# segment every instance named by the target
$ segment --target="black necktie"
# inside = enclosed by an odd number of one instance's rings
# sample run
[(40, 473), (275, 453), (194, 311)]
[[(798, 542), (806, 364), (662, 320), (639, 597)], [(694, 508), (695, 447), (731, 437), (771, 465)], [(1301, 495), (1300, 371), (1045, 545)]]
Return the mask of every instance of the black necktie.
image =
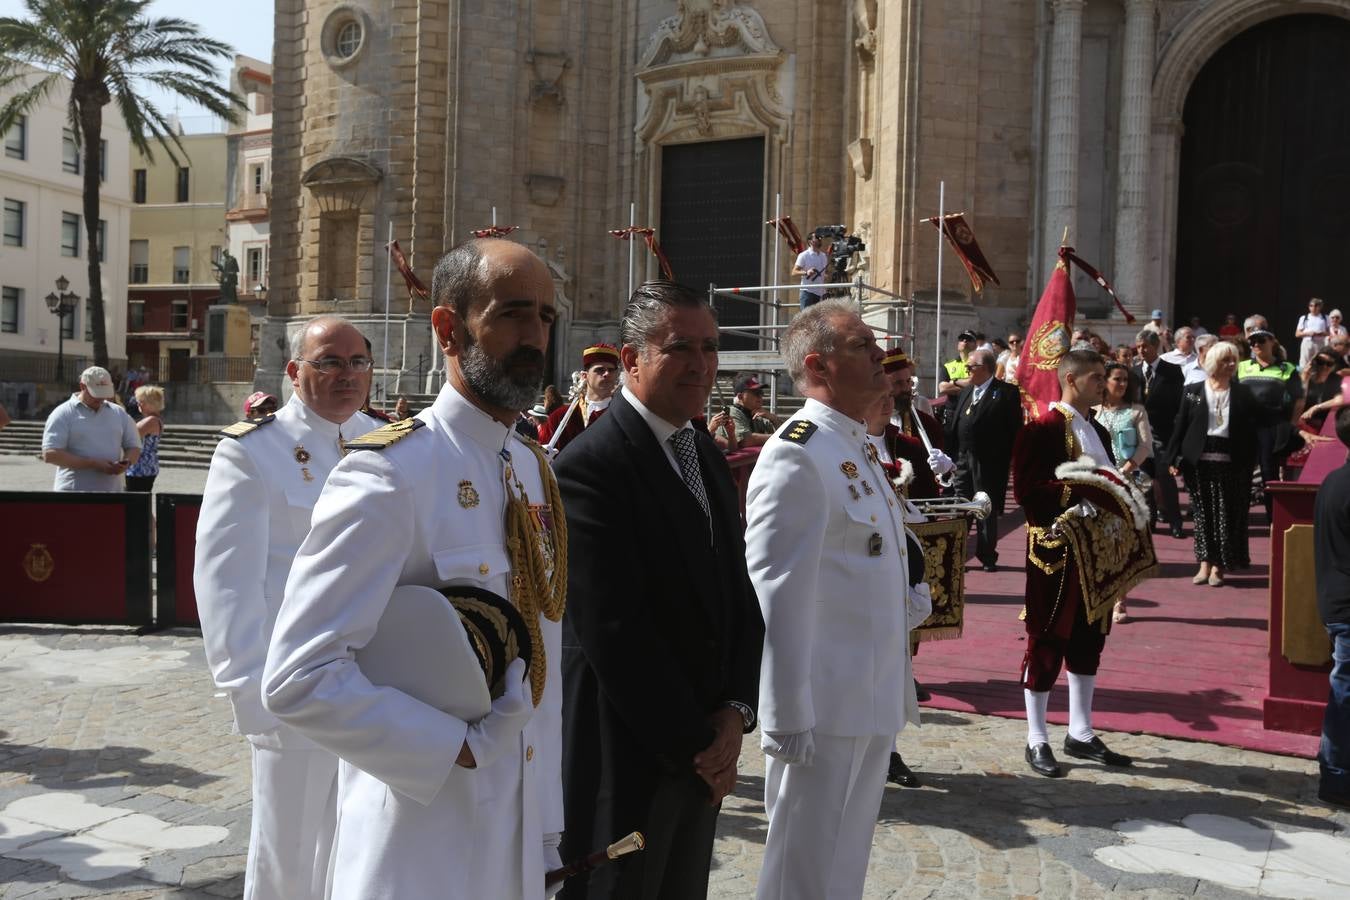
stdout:
[(670, 438), (683, 479), (689, 489), (694, 496), (708, 520), (710, 535), (712, 531), (712, 523), (709, 503), (698, 462), (698, 457), (692, 428), (682, 428)]
[(1154, 375), (1153, 364), (1146, 364), (1144, 370), (1144, 394), (1146, 399), (1151, 394), (1151, 385)]

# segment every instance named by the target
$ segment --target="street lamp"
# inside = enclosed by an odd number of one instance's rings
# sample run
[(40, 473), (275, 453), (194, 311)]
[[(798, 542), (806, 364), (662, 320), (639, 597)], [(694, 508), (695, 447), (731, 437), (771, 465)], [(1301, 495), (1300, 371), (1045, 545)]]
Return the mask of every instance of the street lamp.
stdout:
[(79, 302), (81, 298), (73, 292), (68, 292), (69, 280), (62, 276), (55, 280), (57, 293), (50, 293), (44, 298), (50, 312), (59, 317), (60, 322), (58, 330), (58, 358), (56, 370), (56, 380), (58, 384), (63, 382), (63, 355), (64, 321), (67, 316), (73, 316)]

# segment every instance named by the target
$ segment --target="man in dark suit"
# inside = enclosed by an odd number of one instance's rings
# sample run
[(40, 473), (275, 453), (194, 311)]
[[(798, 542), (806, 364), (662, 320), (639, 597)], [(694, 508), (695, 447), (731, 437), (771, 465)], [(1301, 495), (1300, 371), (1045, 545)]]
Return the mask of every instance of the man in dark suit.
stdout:
[(558, 460), (556, 471), (568, 522), (569, 594), (563, 625), (563, 771), (566, 823), (561, 856), (570, 861), (637, 829), (647, 837), (647, 849), (566, 884), (562, 898), (704, 898), (706, 894), (716, 819), (721, 800), (734, 789), (742, 736), (754, 727), (764, 623), (747, 572), (737, 492), (723, 457), (707, 434), (689, 423), (702, 412), (716, 374), (718, 334), (714, 312), (701, 295), (679, 285), (658, 281), (637, 288), (621, 322), (621, 361), (628, 380), (606, 415), (581, 434)]
[(998, 517), (1004, 510), (1014, 440), (1023, 423), (1020, 394), (1016, 387), (994, 377), (996, 356), (990, 351), (974, 351), (967, 360), (970, 382), (957, 396), (952, 415), (946, 420), (944, 449), (957, 464), (955, 484), (959, 495), (971, 498), (979, 491), (988, 493), (993, 509), (984, 520), (977, 523), (976, 555), (986, 572), (996, 571), (997, 564)]
[(1180, 366), (1160, 358), (1161, 340), (1157, 332), (1146, 328), (1137, 333), (1135, 344), (1139, 362), (1134, 365), (1133, 373), (1141, 389), (1142, 402), (1147, 412), (1153, 440), (1153, 454), (1141, 467), (1152, 479), (1156, 516), (1169, 524), (1171, 537), (1182, 538), (1183, 530), (1176, 479), (1156, 463), (1169, 443), (1182, 398), (1185, 376)]

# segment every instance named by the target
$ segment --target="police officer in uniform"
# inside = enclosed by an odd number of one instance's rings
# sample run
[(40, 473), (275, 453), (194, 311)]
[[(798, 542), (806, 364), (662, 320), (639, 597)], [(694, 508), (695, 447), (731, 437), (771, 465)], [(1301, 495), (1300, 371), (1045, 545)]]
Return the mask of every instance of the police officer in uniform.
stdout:
[[(1264, 485), (1279, 479), (1281, 453), (1287, 453), (1291, 433), (1303, 410), (1304, 388), (1295, 365), (1276, 357), (1277, 342), (1273, 334), (1263, 328), (1249, 332), (1247, 339), (1252, 351), (1252, 358), (1239, 362), (1236, 374), (1238, 381), (1250, 389), (1258, 402), (1262, 414), (1257, 426), (1258, 463)], [(1268, 522), (1272, 514), (1272, 500), (1266, 492), (1265, 505)]]
[(294, 900), (322, 896), (332, 834), (337, 759), (266, 712), (260, 691), (267, 644), (295, 553), (309, 528), (311, 512), (329, 472), (342, 456), (344, 443), (370, 432), (378, 423), (358, 411), (369, 390), (372, 363), (360, 332), (343, 318), (328, 316), (313, 319), (294, 336), (286, 370), (295, 392), (279, 411), (227, 427), (212, 459), (197, 525), (194, 584), (207, 659), (217, 686), (226, 693), (234, 709), (235, 728), (251, 742), (253, 778), (252, 824), (245, 874), (245, 898)]
[[(272, 713), (342, 759), (339, 813), (329, 890), (334, 898), (544, 898), (545, 872), (560, 865), (557, 847), (562, 829), (560, 627), (566, 580), (566, 536), (556, 484), (541, 448), (522, 439), (511, 426), (540, 390), (554, 310), (552, 279), (544, 263), (518, 243), (484, 238), (459, 246), (442, 258), (434, 273), (432, 327), (447, 360), (448, 381), (432, 405), (413, 419), (393, 423), (366, 436), (335, 468), (314, 511), (312, 530), (297, 554), (270, 646), (264, 680), (264, 703)], [(359, 653), (375, 636), (395, 589), (409, 585), (436, 588), (467, 586), (508, 598), (528, 624), (534, 649), (524, 704), (508, 689), (483, 718), (468, 722), (394, 686), (374, 683), (362, 668)]]
[(797, 315), (783, 336), (784, 357), (795, 386), (808, 399), (803, 409), (766, 444), (750, 480), (747, 503), (747, 563), (767, 625), (759, 690), (763, 747), (768, 755), (764, 793), (769, 822), (758, 898), (861, 898), (893, 738), (907, 722), (918, 723), (907, 633), (932, 611), (926, 589), (912, 590), (898, 603), (896, 585), (910, 585), (903, 505), (891, 487), (861, 421), (886, 385), (881, 348), (851, 302), (826, 300)]

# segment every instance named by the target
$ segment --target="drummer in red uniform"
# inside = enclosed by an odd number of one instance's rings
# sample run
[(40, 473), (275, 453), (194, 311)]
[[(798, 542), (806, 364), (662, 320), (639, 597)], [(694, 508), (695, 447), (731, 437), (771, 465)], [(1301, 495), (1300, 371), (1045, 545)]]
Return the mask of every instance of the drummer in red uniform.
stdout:
[(583, 384), (579, 396), (571, 403), (560, 406), (551, 413), (546, 422), (539, 427), (539, 442), (548, 446), (557, 431), (562, 430), (553, 445), (555, 451), (560, 451), (600, 416), (609, 405), (618, 384), (619, 350), (608, 343), (599, 343), (584, 350), (582, 356)]

